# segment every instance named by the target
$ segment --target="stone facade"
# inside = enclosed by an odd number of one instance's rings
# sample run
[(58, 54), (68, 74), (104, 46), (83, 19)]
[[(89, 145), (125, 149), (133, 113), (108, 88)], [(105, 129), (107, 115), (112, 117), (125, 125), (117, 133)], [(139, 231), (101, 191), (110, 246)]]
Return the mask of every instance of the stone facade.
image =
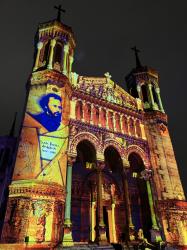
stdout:
[(64, 247), (91, 243), (104, 246), (112, 244), (124, 244), (128, 247), (161, 247), (168, 243), (173, 246), (183, 247), (187, 245), (186, 225), (187, 207), (167, 126), (167, 116), (164, 111), (161, 99), (157, 72), (150, 68), (138, 64), (126, 78), (128, 92), (114, 82), (108, 72), (101, 77), (93, 77), (81, 76), (72, 71), (72, 67), (75, 44), (74, 36), (70, 27), (65, 25), (58, 20), (39, 25), (37, 49), (34, 67), (30, 80), (28, 98), (14, 171), (12, 182), (9, 188), (9, 198), (3, 231), (1, 239), (4, 247), (11, 243), (22, 245), (27, 245), (31, 248), (53, 248), (60, 243)]

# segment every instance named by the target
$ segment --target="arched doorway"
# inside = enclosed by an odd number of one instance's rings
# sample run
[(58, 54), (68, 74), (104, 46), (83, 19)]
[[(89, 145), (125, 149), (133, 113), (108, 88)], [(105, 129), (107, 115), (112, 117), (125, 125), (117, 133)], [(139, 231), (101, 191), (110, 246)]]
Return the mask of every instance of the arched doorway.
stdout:
[[(121, 157), (119, 153), (114, 146), (108, 146), (104, 152), (105, 164), (105, 168), (103, 171), (103, 186), (110, 178), (111, 191), (110, 196), (111, 194), (111, 200), (107, 201), (104, 197), (103, 203), (104, 221), (106, 225), (106, 230), (108, 241), (112, 243), (116, 243), (124, 240), (125, 236), (126, 226), (127, 222), (126, 217), (126, 207), (124, 194), (123, 165)], [(114, 216), (113, 220), (111, 216)], [(112, 228), (114, 229), (112, 232)], [(115, 209), (114, 207), (115, 204)]]
[(73, 240), (76, 242), (88, 242), (90, 239), (90, 210), (91, 202), (92, 196), (91, 198), (92, 193), (91, 191), (92, 187), (87, 180), (91, 174), (92, 176), (94, 172), (94, 167), (96, 163), (96, 151), (93, 145), (90, 141), (86, 140), (82, 140), (77, 146), (77, 154), (76, 161), (73, 167), (72, 178), (72, 232)]
[(143, 162), (141, 158), (138, 154), (133, 152), (129, 155), (128, 159), (130, 164), (129, 172), (127, 174), (128, 183), (130, 200), (131, 206), (132, 221), (135, 228), (136, 233), (137, 232), (141, 229), (143, 229), (144, 237), (150, 240), (151, 236), (150, 235), (150, 230), (152, 226), (150, 209), (146, 184), (146, 181), (142, 178), (141, 177), (141, 173), (145, 168)]

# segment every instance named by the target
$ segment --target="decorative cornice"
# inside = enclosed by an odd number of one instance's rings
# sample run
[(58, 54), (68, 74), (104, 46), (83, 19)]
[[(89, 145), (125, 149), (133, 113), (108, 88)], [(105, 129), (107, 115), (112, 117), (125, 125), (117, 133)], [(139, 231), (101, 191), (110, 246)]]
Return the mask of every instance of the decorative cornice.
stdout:
[(67, 94), (70, 96), (72, 92), (71, 84), (70, 84), (69, 80), (66, 76), (61, 73), (57, 72), (53, 70), (45, 69), (45, 70), (34, 72), (32, 73), (30, 81), (32, 86), (35, 85), (51, 84), (55, 85), (59, 87), (64, 87), (65, 85), (67, 92)]
[[(73, 49), (76, 45), (73, 31), (72, 31), (71, 27), (68, 26), (56, 20), (54, 20), (52, 21), (40, 24), (39, 27), (39, 38), (41, 39), (43, 37), (47, 36), (51, 36), (52, 38), (57, 37), (61, 35), (63, 35), (63, 41), (64, 39), (67, 43), (67, 40), (69, 40)], [(68, 39), (67, 38), (68, 35)]]
[(142, 120), (143, 119), (142, 112), (137, 109), (132, 109), (128, 107), (123, 107), (116, 104), (111, 103), (104, 100), (90, 95), (79, 91), (77, 89), (76, 91), (74, 90), (72, 94), (72, 98), (74, 97), (81, 98), (79, 99), (87, 101), (89, 102), (100, 106), (103, 107), (119, 112), (133, 116)]
[(16, 197), (33, 198), (37, 198), (42, 197), (46, 199), (51, 199), (64, 201), (65, 199), (65, 188), (62, 186), (56, 183), (49, 183), (41, 181), (31, 180), (20, 180), (18, 181), (13, 181), (11, 185), (9, 187), (9, 197)]
[[(86, 130), (103, 133), (111, 133), (115, 135), (120, 138), (125, 138), (129, 143), (130, 144), (136, 144), (141, 145), (145, 148), (146, 147), (148, 147), (148, 145), (147, 141), (141, 138), (137, 138), (129, 135), (117, 132), (115, 132), (112, 130), (111, 130), (104, 128), (96, 126), (89, 124), (85, 124), (87, 123), (76, 120), (70, 119), (69, 126), (73, 125)], [(71, 134), (70, 135), (71, 137)]]
[(162, 123), (166, 125), (168, 124), (168, 118), (166, 114), (159, 111), (146, 111), (148, 112), (144, 112), (144, 119), (145, 121), (152, 120), (157, 123)]

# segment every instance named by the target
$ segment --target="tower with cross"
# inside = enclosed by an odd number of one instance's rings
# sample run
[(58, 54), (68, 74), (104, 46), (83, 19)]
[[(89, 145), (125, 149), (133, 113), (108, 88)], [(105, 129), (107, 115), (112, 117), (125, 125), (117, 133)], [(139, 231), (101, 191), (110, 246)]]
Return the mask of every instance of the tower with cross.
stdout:
[(63, 13), (67, 12), (63, 9), (62, 9), (61, 5), (53, 7), (58, 10), (57, 17), (57, 19), (60, 23), (61, 21), (61, 13)]
[(131, 72), (130, 74), (126, 76), (126, 79), (128, 90), (132, 96), (141, 100), (145, 109), (148, 110), (156, 110), (160, 111), (164, 113), (164, 109), (161, 98), (160, 93), (160, 91), (158, 79), (158, 74), (155, 70), (141, 64), (138, 53), (140, 53), (140, 50), (135, 46), (130, 49), (134, 51), (135, 55), (136, 66), (135, 67)]

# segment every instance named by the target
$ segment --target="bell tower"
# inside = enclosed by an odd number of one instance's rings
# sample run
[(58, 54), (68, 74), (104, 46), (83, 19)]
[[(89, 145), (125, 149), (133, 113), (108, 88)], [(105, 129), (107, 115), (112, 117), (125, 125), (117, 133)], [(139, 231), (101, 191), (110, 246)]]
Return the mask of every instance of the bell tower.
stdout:
[(136, 46), (131, 49), (135, 52), (136, 66), (126, 78), (128, 90), (129, 92), (133, 97), (141, 99), (141, 100), (143, 104), (144, 110), (151, 110), (160, 111), (164, 114), (164, 110), (161, 99), (160, 92), (158, 74), (155, 70), (151, 68), (146, 66), (142, 66), (141, 62), (140, 61), (138, 53), (141, 52), (136, 47)]
[[(136, 98), (141, 100), (144, 111), (144, 117), (145, 131), (149, 149), (151, 168), (153, 175), (154, 185), (152, 185), (152, 192), (156, 194), (154, 198), (155, 198), (156, 209), (158, 212), (159, 223), (162, 225), (164, 232), (163, 232), (166, 237), (166, 241), (174, 244), (178, 242), (182, 245), (187, 245), (186, 234), (186, 225), (183, 216), (182, 207), (186, 207), (185, 198), (180, 178), (173, 148), (168, 128), (168, 120), (163, 107), (160, 93), (158, 73), (155, 70), (141, 64), (138, 54), (140, 51), (135, 47), (131, 48), (135, 52), (136, 66), (126, 78), (129, 93)], [(151, 234), (154, 235), (155, 231)]]
[(60, 6), (55, 8), (57, 8), (58, 14), (56, 19), (39, 25), (38, 31), (36, 37), (36, 47), (33, 70), (28, 85), (28, 96), (25, 111), (15, 165), (12, 181), (9, 187), (9, 197), (2, 235), (1, 241), (4, 243), (28, 244), (37, 248), (37, 244), (52, 246), (62, 241), (66, 192), (66, 173), (68, 157), (67, 153), (67, 149), (69, 137), (69, 125), (71, 86), (70, 82), (75, 43), (74, 36), (71, 28), (61, 22), (61, 12), (65, 12)]
[(49, 69), (50, 70), (54, 70), (55, 72), (59, 72), (68, 77), (69, 77), (72, 69), (73, 58), (74, 54), (75, 42), (73, 34), (71, 28), (61, 22), (61, 12), (65, 10), (63, 10), (60, 5), (59, 7), (54, 7), (58, 9), (58, 14), (57, 19), (47, 23), (40, 24), (39, 26), (36, 47), (36, 56), (33, 69), (33, 72), (37, 72)]

